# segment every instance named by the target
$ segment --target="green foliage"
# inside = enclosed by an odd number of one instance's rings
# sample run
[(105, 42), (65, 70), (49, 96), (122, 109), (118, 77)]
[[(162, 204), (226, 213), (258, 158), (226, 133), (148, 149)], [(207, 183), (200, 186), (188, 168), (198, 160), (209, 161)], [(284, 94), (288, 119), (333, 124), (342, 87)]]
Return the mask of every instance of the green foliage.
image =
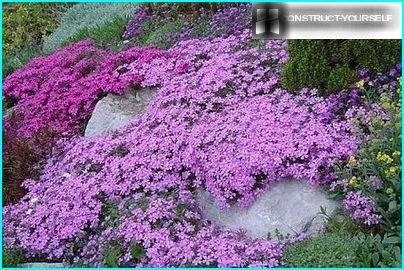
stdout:
[(146, 252), (143, 246), (140, 245), (136, 243), (132, 245), (131, 250), (131, 254), (132, 258), (136, 260), (140, 260), (141, 258), (145, 256)]
[(340, 91), (342, 89), (346, 88), (347, 84), (349, 84), (349, 82), (353, 82), (357, 79), (356, 72), (352, 70), (350, 70), (348, 66), (338, 66), (331, 70), (327, 84), (327, 91), (332, 93)]
[[(359, 132), (371, 137), (371, 140), (365, 140), (361, 145), (357, 155), (350, 158), (350, 162), (340, 167), (337, 172), (340, 179), (351, 179), (350, 183), (351, 189), (360, 190), (368, 196), (374, 198), (376, 205), (376, 209), (382, 214), (381, 227), (382, 231), (388, 233), (401, 233), (401, 205), (402, 201), (401, 178), (401, 85), (389, 94), (384, 93), (379, 96), (371, 95), (375, 91), (371, 85), (366, 84), (362, 87), (368, 102), (367, 107), (377, 101), (380, 105), (389, 116), (389, 120), (384, 120), (379, 116), (375, 115), (371, 116), (370, 123), (367, 123), (367, 119), (358, 116), (352, 119), (351, 122), (359, 128)], [(376, 177), (380, 182), (381, 187), (375, 188), (371, 179)]]
[(3, 73), (3, 77), (7, 76), (16, 70), (21, 68), (31, 60), (42, 53), (40, 47), (37, 45), (33, 44), (30, 46), (26, 46), (21, 48), (15, 49), (13, 53), (3, 54), (2, 58), (3, 68), (2, 67)]
[(112, 46), (119, 46), (122, 40), (122, 36), (126, 25), (129, 19), (126, 17), (115, 17), (114, 19), (100, 26), (90, 27), (86, 27), (81, 29), (74, 35), (64, 42), (63, 45), (67, 45), (73, 43), (77, 41), (82, 40), (89, 38), (93, 40), (95, 46), (102, 48), (115, 48)]
[(284, 234), (283, 234), (277, 229), (275, 229), (274, 232), (268, 232), (267, 235), (267, 239), (269, 240), (274, 239), (278, 239), (276, 240), (280, 241), (284, 240), (290, 237), (290, 233)]
[(163, 17), (155, 17), (157, 18), (148, 19), (144, 21), (141, 25), (142, 33), (134, 38), (135, 44), (142, 46), (156, 46), (160, 48), (167, 49), (173, 45), (170, 37), (176, 33), (180, 31), (184, 23), (184, 19), (179, 19), (167, 20)]
[(331, 234), (327, 234), (309, 239), (308, 240), (291, 245), (286, 248), (284, 254), (284, 263), (289, 267), (360, 267), (362, 266), (358, 260), (356, 253), (359, 247), (357, 242), (352, 241), (351, 237), (335, 233)]
[[(329, 215), (326, 213), (326, 209), (320, 206), (320, 210), (318, 214), (323, 215), (326, 221), (327, 228), (328, 232), (338, 233), (342, 234), (347, 232), (353, 235), (361, 232), (361, 224), (359, 224), (352, 219), (343, 209), (337, 209), (335, 213), (332, 214), (334, 215)], [(330, 198), (334, 198), (339, 196), (330, 196)]]
[(117, 3), (79, 3), (70, 8), (62, 17), (60, 24), (51, 35), (44, 40), (43, 49), (46, 53), (52, 52), (68, 42), (66, 41), (76, 35), (78, 31), (85, 28), (89, 29), (102, 26), (118, 17), (123, 18), (127, 18), (131, 16), (138, 5), (138, 3)]
[(117, 268), (118, 266), (118, 262), (119, 258), (123, 255), (122, 250), (122, 248), (118, 241), (114, 240), (111, 240), (105, 247), (105, 255), (104, 259), (105, 267), (112, 268)]
[(65, 3), (9, 3), (4, 5), (3, 10), (3, 53), (8, 54), (12, 54), (17, 49), (21, 49), (29, 44), (40, 44), (43, 38), (51, 33), (51, 31), (56, 27), (60, 14), (70, 5)]
[(69, 268), (95, 268), (91, 266), (80, 262), (77, 263), (74, 263), (70, 265), (69, 264)]
[(3, 77), (5, 77), (23, 66), (32, 59), (37, 56), (42, 54), (40, 47), (43, 39), (55, 29), (62, 12), (72, 5), (67, 3), (8, 3), (3, 5), (3, 55), (2, 59), (3, 69)]
[(194, 24), (193, 33), (198, 37), (203, 37), (207, 36), (208, 32), (209, 24), (209, 18), (206, 16), (205, 16), (198, 18), (198, 19)]
[(109, 226), (115, 227), (118, 226), (119, 222), (120, 215), (119, 214), (119, 209), (117, 205), (111, 202), (107, 202), (102, 205), (101, 213), (102, 219), (106, 221), (107, 222)]
[(121, 255), (121, 251), (119, 248), (115, 247), (111, 248), (113, 249), (108, 250), (105, 256), (105, 266), (110, 268), (114, 268), (118, 267), (118, 260)]
[(289, 41), (289, 51), (291, 55), (291, 59), (287, 63), (284, 68), (282, 82), (284, 87), (293, 91), (298, 91), (302, 86), (311, 87), (318, 87), (322, 92), (327, 83), (331, 68), (328, 63), (326, 55), (326, 48), (322, 40), (300, 40), (298, 41)]
[[(400, 85), (393, 89), (380, 95), (376, 94), (373, 86), (363, 82), (357, 83), (363, 90), (366, 101), (365, 107), (370, 107), (373, 103), (378, 103), (388, 115), (388, 120), (377, 115), (372, 115), (364, 118), (359, 115), (352, 119), (352, 124), (356, 125), (360, 136), (369, 136), (371, 140), (366, 140), (361, 144), (357, 155), (351, 157), (348, 162), (337, 167), (336, 172), (340, 179), (349, 179), (349, 189), (360, 191), (367, 196), (373, 198), (377, 212), (381, 215), (380, 224), (375, 227), (360, 226), (354, 222), (346, 215), (337, 219), (328, 218), (328, 228), (334, 232), (347, 232), (354, 235), (356, 240), (362, 248), (358, 250), (358, 260), (366, 267), (397, 267), (401, 265), (402, 219), (401, 215), (402, 207), (401, 163), (401, 81)], [(378, 187), (372, 182), (372, 178), (379, 181)], [(335, 196), (342, 196), (343, 192), (339, 191), (334, 193)], [(391, 89), (390, 85), (386, 85), (385, 89)]]
[(376, 72), (385, 72), (392, 65), (401, 59), (401, 40), (290, 40), (288, 43), (290, 58), (284, 67), (282, 78), (282, 85), (286, 88), (292, 91), (297, 91), (304, 87), (309, 87), (318, 88), (322, 94), (326, 95), (346, 88), (357, 80), (355, 73), (358, 68), (366, 68)]
[(394, 236), (386, 234), (382, 237), (378, 234), (366, 234), (362, 233), (354, 238), (354, 241), (358, 242), (359, 247), (356, 253), (357, 257), (361, 264), (367, 267), (384, 267), (382, 268), (392, 267), (401, 268), (401, 250), (399, 246), (401, 245), (401, 237)]
[(23, 262), (24, 258), (23, 252), (20, 250), (10, 250), (2, 248), (2, 266), (6, 268), (14, 268), (19, 267), (19, 265)]

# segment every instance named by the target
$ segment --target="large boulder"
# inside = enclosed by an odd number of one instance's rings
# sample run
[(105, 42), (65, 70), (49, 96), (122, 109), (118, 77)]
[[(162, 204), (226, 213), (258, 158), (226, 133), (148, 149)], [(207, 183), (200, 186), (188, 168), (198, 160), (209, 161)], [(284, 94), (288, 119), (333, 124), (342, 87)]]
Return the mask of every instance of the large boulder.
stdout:
[(310, 234), (317, 234), (321, 232), (324, 226), (325, 217), (319, 214), (321, 206), (325, 208), (327, 213), (333, 215), (340, 204), (336, 201), (328, 199), (325, 192), (304, 182), (293, 180), (286, 180), (277, 183), (268, 191), (263, 194), (247, 209), (240, 209), (239, 207), (233, 206), (226, 210), (220, 209), (214, 202), (210, 194), (205, 191), (198, 191), (198, 200), (201, 207), (204, 218), (221, 227), (234, 230), (242, 229), (249, 236), (254, 238), (265, 237), (270, 233), (274, 233), (277, 229), (283, 236), (288, 234), (293, 235), (304, 232)]
[(129, 122), (133, 117), (141, 113), (149, 103), (156, 92), (156, 89), (144, 88), (145, 89), (127, 91), (124, 95), (121, 96), (110, 94), (103, 98), (97, 103), (90, 119), (86, 127), (84, 137), (92, 137), (123, 126)]

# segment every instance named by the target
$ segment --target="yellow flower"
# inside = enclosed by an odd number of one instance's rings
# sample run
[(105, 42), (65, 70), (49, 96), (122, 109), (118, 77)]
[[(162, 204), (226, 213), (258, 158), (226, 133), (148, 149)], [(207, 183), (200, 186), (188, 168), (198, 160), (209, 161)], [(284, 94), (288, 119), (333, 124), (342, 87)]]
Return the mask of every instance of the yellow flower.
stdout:
[(397, 173), (399, 169), (397, 166), (392, 166), (394, 167), (391, 167), (387, 170), (385, 172), (387, 177), (395, 176)]
[(356, 84), (358, 88), (363, 89), (364, 89), (364, 80), (362, 80), (356, 83)]
[(389, 164), (393, 162), (393, 159), (388, 155), (384, 153), (378, 152), (376, 159), (379, 161), (384, 162), (387, 164)]
[(353, 187), (356, 187), (357, 185), (357, 180), (358, 180), (356, 176), (352, 176), (352, 177), (349, 181), (349, 185)]
[(353, 166), (357, 165), (357, 161), (354, 156), (351, 156), (348, 161), (348, 165), (349, 167), (353, 167)]
[(395, 156), (400, 156), (401, 154), (401, 152), (399, 151), (394, 151), (392, 155), (392, 156), (397, 157)]

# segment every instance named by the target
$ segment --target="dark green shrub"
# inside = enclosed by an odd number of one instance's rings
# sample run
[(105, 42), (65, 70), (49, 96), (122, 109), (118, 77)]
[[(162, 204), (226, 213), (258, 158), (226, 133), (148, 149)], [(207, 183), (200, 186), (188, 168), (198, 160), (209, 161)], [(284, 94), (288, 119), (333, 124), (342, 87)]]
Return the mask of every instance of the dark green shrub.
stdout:
[(332, 234), (327, 234), (309, 239), (308, 240), (291, 245), (286, 248), (284, 254), (284, 262), (287, 267), (356, 267), (361, 266), (357, 258), (356, 253), (359, 244), (355, 241), (352, 241), (351, 237), (335, 233)]
[(329, 79), (327, 83), (327, 88), (326, 88), (328, 92), (336, 92), (346, 88), (348, 82), (354, 82), (357, 78), (356, 72), (352, 70), (347, 66), (338, 66), (331, 70), (331, 71), (329, 75)]
[(327, 60), (326, 47), (323, 41), (319, 40), (301, 40), (297, 41), (291, 41), (289, 44), (289, 49), (291, 56), (291, 58), (285, 66), (284, 69), (282, 81), (284, 87), (293, 91), (296, 91), (303, 87), (313, 87), (321, 89), (327, 84), (327, 80), (331, 70)]
[(289, 48), (290, 58), (283, 71), (282, 78), (282, 86), (292, 91), (297, 91), (304, 87), (309, 87), (318, 88), (322, 94), (327, 94), (346, 89), (349, 85), (357, 80), (356, 73), (357, 69), (362, 68), (367, 68), (374, 72), (386, 72), (390, 66), (401, 60), (401, 40), (290, 40), (288, 44)]
[(140, 260), (141, 258), (145, 256), (146, 252), (143, 246), (140, 245), (136, 243), (134, 243), (131, 247), (131, 254), (132, 258), (136, 260)]
[(357, 68), (368, 68), (373, 71), (381, 72), (385, 73), (389, 67), (394, 63), (401, 60), (401, 40), (354, 40), (347, 42), (350, 51), (354, 57), (358, 61)]
[(23, 262), (24, 258), (23, 252), (20, 250), (10, 250), (2, 248), (2, 267), (7, 268), (12, 268), (19, 267), (19, 265)]

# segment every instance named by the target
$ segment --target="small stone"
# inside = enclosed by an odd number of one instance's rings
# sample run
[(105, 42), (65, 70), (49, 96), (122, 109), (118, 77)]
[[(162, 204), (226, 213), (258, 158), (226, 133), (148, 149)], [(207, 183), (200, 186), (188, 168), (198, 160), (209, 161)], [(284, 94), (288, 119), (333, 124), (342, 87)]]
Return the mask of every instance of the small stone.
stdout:
[(21, 267), (24, 268), (63, 268), (65, 267), (63, 263), (53, 263), (39, 262), (36, 262), (32, 263), (27, 263), (21, 264)]
[(294, 180), (284, 180), (273, 185), (268, 191), (264, 193), (247, 209), (242, 209), (236, 206), (233, 206), (226, 210), (220, 209), (214, 202), (212, 196), (205, 191), (199, 191), (197, 196), (202, 212), (204, 218), (225, 229), (237, 230), (242, 229), (249, 236), (253, 238), (267, 237), (269, 232), (272, 236), (276, 229), (283, 235), (293, 235), (303, 232), (313, 235), (321, 233), (325, 221), (325, 217), (319, 214), (320, 207), (326, 208), (326, 212), (330, 215), (334, 214), (340, 203), (336, 201), (328, 199), (325, 192), (318, 188), (311, 186), (305, 182)]
[(91, 137), (117, 129), (125, 125), (136, 116), (143, 112), (156, 92), (156, 90), (148, 88), (128, 91), (123, 95), (121, 96), (110, 94), (103, 98), (97, 103), (90, 119), (86, 127), (84, 137)]

